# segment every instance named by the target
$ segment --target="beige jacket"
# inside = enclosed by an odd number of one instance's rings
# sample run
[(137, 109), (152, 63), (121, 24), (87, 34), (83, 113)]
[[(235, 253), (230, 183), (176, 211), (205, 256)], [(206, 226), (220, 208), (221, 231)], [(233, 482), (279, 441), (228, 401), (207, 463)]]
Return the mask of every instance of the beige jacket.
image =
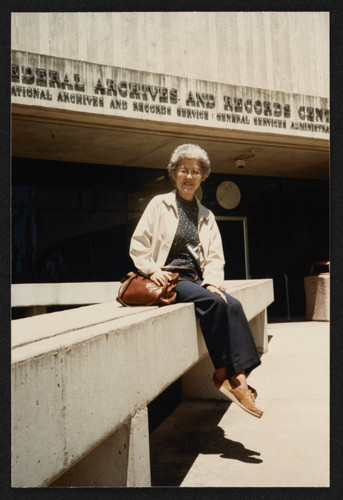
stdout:
[[(129, 252), (134, 264), (139, 271), (147, 276), (159, 269), (165, 264), (178, 226), (178, 215), (176, 201), (176, 190), (169, 193), (155, 196), (148, 204), (132, 236)], [(198, 232), (200, 243), (200, 259), (199, 263), (203, 278), (202, 286), (209, 284), (221, 288), (224, 278), (224, 257), (221, 236), (214, 215), (197, 200), (198, 206)]]

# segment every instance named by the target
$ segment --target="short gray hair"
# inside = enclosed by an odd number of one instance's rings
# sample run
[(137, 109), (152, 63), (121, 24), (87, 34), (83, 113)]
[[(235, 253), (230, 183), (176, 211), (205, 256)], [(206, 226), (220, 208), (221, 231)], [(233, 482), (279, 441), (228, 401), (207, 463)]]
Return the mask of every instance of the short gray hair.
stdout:
[(207, 152), (199, 146), (194, 144), (184, 144), (177, 147), (173, 152), (170, 159), (167, 169), (170, 177), (173, 179), (173, 172), (174, 174), (179, 163), (182, 158), (194, 158), (199, 161), (202, 171), (202, 180), (205, 180), (210, 174), (211, 170), (210, 161)]

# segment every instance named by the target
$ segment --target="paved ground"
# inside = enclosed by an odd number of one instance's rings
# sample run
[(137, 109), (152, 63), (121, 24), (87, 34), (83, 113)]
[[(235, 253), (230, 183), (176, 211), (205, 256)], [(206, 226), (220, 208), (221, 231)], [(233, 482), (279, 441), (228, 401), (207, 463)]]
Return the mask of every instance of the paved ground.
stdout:
[(329, 324), (325, 322), (290, 322), (269, 324), (269, 352), (262, 357), (262, 365), (252, 372), (248, 382), (258, 390), (257, 406), (264, 410), (263, 418), (258, 419), (241, 410), (237, 405), (216, 401), (182, 403), (151, 436), (152, 486), (215, 487), (329, 487)]

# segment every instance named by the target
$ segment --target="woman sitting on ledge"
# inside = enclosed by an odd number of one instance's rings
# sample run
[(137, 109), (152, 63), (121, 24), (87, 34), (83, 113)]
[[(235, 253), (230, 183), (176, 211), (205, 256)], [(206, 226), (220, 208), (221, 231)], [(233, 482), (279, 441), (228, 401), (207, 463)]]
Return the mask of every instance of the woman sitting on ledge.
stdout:
[[(132, 236), (130, 247), (130, 255), (138, 271), (148, 277), (157, 284), (162, 284), (169, 279), (170, 272), (161, 268), (166, 266), (172, 270), (173, 266), (182, 266), (195, 269), (200, 277), (195, 281), (179, 281), (176, 286), (177, 302), (194, 302), (196, 316), (200, 319), (200, 324), (207, 348), (215, 369), (213, 379), (215, 386), (232, 401), (249, 413), (259, 418), (264, 413), (254, 405), (258, 392), (247, 384), (246, 375), (261, 363), (249, 325), (240, 302), (221, 289), (224, 279), (224, 257), (220, 233), (213, 213), (204, 207), (195, 196), (195, 192), (210, 173), (210, 163), (207, 153), (197, 145), (185, 144), (176, 148), (172, 154), (168, 167), (169, 174), (177, 189), (169, 193), (156, 196), (149, 202)], [(192, 279), (194, 275), (191, 271), (180, 271), (180, 277)]]

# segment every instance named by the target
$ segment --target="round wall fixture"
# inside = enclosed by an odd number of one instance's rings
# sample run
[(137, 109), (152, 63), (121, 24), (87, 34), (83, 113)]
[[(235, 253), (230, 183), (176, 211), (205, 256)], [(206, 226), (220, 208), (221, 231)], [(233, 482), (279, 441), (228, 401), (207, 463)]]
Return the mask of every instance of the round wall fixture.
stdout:
[(239, 187), (234, 183), (230, 181), (223, 181), (217, 188), (216, 193), (216, 197), (218, 202), (220, 206), (226, 209), (233, 209), (237, 207), (241, 199), (241, 195)]

